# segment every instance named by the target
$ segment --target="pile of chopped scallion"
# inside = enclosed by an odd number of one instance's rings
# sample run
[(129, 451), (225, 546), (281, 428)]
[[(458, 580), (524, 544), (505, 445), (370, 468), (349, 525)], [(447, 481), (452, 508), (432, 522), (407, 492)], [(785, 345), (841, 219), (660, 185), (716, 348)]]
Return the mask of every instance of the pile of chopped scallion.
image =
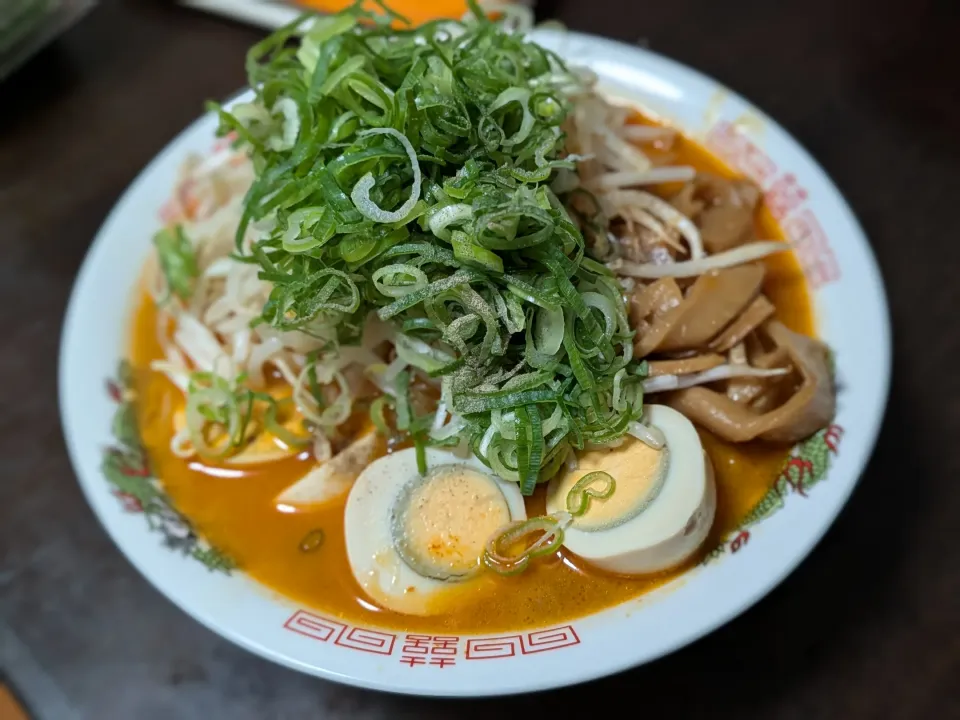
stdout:
[[(322, 334), (335, 327), (339, 343), (355, 342), (370, 311), (397, 328), (396, 352), (411, 367), (441, 381), (441, 404), (453, 418), (441, 428), (421, 422), (413, 436), (416, 444), (453, 444), (466, 435), (474, 452), (500, 476), (518, 482), (524, 495), (552, 476), (575, 449), (617, 441), (641, 415), (643, 365), (632, 359), (632, 336), (619, 285), (605, 267), (585, 256), (584, 238), (549, 185), (556, 168), (573, 168), (576, 158), (564, 157), (561, 125), (569, 109), (569, 93), (580, 82), (558, 57), (490, 19), (471, 1), (472, 18), (463, 22), (441, 21), (398, 31), (393, 13), (373, 14), (357, 6), (334, 16), (305, 16), (251, 48), (246, 65), (256, 100), (219, 111), (221, 135), (233, 133), (252, 158), (256, 174), (237, 233), (239, 259), (261, 265), (260, 276), (274, 286), (260, 320), (276, 328)], [(242, 243), (250, 223), (274, 228), (248, 251)], [(400, 398), (398, 419), (410, 427), (409, 404)]]

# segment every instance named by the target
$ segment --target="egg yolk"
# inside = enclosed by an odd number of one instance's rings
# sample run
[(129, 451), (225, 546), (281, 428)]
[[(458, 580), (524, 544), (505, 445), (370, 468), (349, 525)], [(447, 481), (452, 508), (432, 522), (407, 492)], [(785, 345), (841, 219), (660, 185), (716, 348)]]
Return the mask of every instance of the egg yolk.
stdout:
[(410, 490), (401, 511), (397, 530), (401, 537), (398, 549), (405, 560), (409, 560), (418, 572), (440, 579), (448, 579), (466, 575), (477, 569), (485, 544), (496, 530), (510, 521), (510, 512), (505, 498), (493, 479), (481, 472), (462, 466), (442, 466), (432, 472)]
[(556, 490), (561, 500), (560, 507), (566, 507), (566, 498), (578, 481), (589, 473), (600, 471), (609, 474), (616, 482), (614, 492), (604, 499), (589, 497), (586, 512), (573, 520), (573, 526), (582, 531), (594, 531), (608, 529), (632, 519), (656, 496), (665, 476), (669, 460), (669, 451), (665, 448), (657, 450), (634, 438), (629, 438), (618, 447), (594, 450), (580, 456), (577, 469), (566, 473)]

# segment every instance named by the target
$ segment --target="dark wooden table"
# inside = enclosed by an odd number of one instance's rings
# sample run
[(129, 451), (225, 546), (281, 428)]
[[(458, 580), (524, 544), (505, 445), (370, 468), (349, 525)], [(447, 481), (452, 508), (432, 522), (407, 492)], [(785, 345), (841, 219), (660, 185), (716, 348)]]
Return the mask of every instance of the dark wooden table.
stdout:
[(645, 44), (717, 77), (775, 116), (809, 148), (843, 189), (871, 237), (889, 289), (895, 335), (894, 381), (887, 418), (875, 456), (848, 508), (809, 560), (756, 608), (693, 646), (641, 669), (584, 687), (503, 701), (443, 702), (381, 695), (333, 685), (276, 666), (243, 651), (199, 626), (147, 584), (112, 545), (81, 497), (64, 449), (57, 412), (55, 375), (61, 319), (73, 278), (100, 223), (119, 195), (147, 161), (200, 112), (204, 99), (226, 96), (243, 85), (242, 54), (260, 32), (162, 3), (107, 2), (0, 87), (0, 377), (4, 381), (0, 415), (0, 667), (42, 720), (80, 717), (100, 720), (437, 717), (564, 717), (630, 693), (631, 717), (960, 719), (960, 278), (960, 105), (957, 1), (787, 0), (776, 2), (685, 0), (540, 0), (541, 10), (577, 29)]

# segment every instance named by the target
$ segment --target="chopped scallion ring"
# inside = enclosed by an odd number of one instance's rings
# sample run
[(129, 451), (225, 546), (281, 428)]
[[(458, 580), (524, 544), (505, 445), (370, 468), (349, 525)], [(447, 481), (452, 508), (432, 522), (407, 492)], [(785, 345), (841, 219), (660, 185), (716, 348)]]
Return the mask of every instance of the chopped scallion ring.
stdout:
[(379, 134), (389, 135), (398, 140), (403, 147), (410, 161), (413, 172), (413, 185), (408, 199), (398, 208), (394, 211), (386, 211), (377, 206), (370, 198), (370, 193), (377, 182), (371, 172), (361, 178), (354, 187), (352, 192), (351, 197), (358, 211), (370, 220), (381, 223), (391, 223), (405, 220), (414, 208), (420, 196), (421, 190), (421, 171), (416, 152), (407, 137), (393, 128), (374, 128), (360, 132), (360, 136)]
[(302, 552), (307, 553), (313, 552), (319, 549), (323, 544), (325, 540), (325, 534), (322, 528), (317, 528), (307, 533), (301, 542), (299, 548)]
[(483, 558), (486, 565), (499, 574), (512, 575), (523, 571), (529, 564), (530, 560), (556, 552), (563, 542), (563, 527), (557, 518), (550, 516), (541, 516), (511, 523), (499, 530), (487, 544)]
[(592, 499), (605, 500), (612, 496), (616, 488), (616, 481), (610, 474), (602, 471), (595, 471), (586, 474), (576, 482), (567, 495), (565, 504), (568, 512), (575, 517), (581, 516), (586, 513)]
[[(264, 429), (290, 448), (301, 448), (309, 446), (313, 440), (310, 434), (299, 436), (289, 430), (280, 423), (277, 418), (281, 403), (266, 393), (256, 393), (255, 399), (266, 404), (263, 421)], [(287, 404), (293, 404), (289, 399), (281, 402)]]

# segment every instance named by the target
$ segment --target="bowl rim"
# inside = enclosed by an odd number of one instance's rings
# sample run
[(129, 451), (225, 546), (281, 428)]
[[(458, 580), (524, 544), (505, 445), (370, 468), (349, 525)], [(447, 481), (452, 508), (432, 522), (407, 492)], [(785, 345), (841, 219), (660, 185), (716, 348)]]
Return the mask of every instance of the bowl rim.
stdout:
[[(539, 672), (520, 679), (505, 678), (505, 685), (468, 687), (463, 683), (447, 686), (437, 677), (430, 683), (405, 683), (392, 674), (380, 675), (312, 665), (258, 641), (190, 603), (179, 592), (177, 582), (166, 579), (128, 548), (128, 539), (108, 517), (104, 506), (94, 492), (92, 482), (107, 482), (83, 457), (83, 449), (72, 430), (71, 418), (75, 416), (69, 360), (77, 326), (88, 309), (79, 302), (87, 286), (94, 282), (94, 259), (105, 247), (103, 240), (118, 217), (127, 212), (125, 203), (139, 186), (147, 183), (163, 158), (174, 151), (206, 116), (188, 125), (145, 166), (110, 211), (88, 250), (71, 292), (61, 334), (58, 375), (59, 410), (69, 456), (86, 500), (118, 548), (147, 580), (178, 607), (210, 630), (261, 656), (288, 667), (342, 683), (403, 694), (471, 697), (516, 694), (572, 685), (620, 672), (666, 655), (702, 637), (746, 611), (778, 585), (810, 554), (847, 502), (868, 462), (880, 431), (889, 394), (892, 358), (889, 310), (880, 270), (868, 241), (848, 203), (827, 174), (796, 139), (753, 104), (703, 73), (646, 49), (578, 32), (537, 31), (534, 38), (546, 45), (566, 43), (573, 48), (587, 48), (613, 58), (618, 65), (639, 67), (654, 75), (665, 73), (681, 84), (708, 86), (749, 110), (801, 160), (806, 174), (836, 203), (846, 227), (844, 241), (857, 245), (863, 263), (855, 269), (870, 296), (872, 310), (877, 313), (877, 334), (871, 347), (875, 361), (871, 380), (875, 401), (872, 412), (857, 414), (862, 426), (862, 439), (847, 460), (850, 466), (830, 503), (820, 503), (807, 528), (775, 566), (733, 603), (685, 625), (651, 651), (631, 650), (603, 653), (598, 663), (575, 663), (575, 670), (554, 675)], [(599, 616), (591, 616), (583, 621), (587, 625)], [(615, 612), (615, 607), (599, 615)]]

